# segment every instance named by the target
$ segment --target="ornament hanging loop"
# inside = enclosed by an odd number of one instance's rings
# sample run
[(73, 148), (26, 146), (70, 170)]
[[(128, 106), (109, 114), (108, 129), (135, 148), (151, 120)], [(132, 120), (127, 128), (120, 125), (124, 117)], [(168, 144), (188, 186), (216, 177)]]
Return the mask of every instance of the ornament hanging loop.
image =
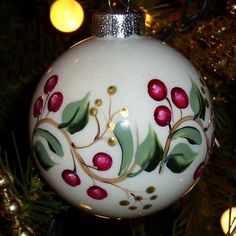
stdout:
[[(113, 8), (111, 0), (108, 0), (108, 3), (110, 11), (112, 12)], [(126, 7), (127, 13), (130, 9), (130, 4), (131, 0), (126, 1), (128, 2), (127, 5), (127, 9)]]
[(112, 9), (111, 0), (108, 0), (108, 3), (110, 11), (112, 11)]
[(128, 12), (130, 9), (130, 4), (131, 0), (128, 0), (127, 9)]

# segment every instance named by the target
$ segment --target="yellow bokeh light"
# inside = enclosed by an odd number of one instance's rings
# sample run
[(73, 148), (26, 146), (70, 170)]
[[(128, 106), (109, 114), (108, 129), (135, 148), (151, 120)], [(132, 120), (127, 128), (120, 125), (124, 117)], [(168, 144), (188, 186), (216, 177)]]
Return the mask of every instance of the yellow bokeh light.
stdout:
[(83, 9), (79, 3), (73, 0), (57, 0), (51, 5), (50, 12), (50, 19), (54, 27), (59, 30), (67, 33), (72, 32), (78, 29), (81, 25), (83, 21), (84, 17), (84, 13)]
[(150, 14), (146, 13), (145, 16), (145, 26), (149, 28), (151, 28), (152, 20), (152, 16)]
[[(228, 209), (222, 214), (221, 219), (221, 226), (224, 233), (225, 234), (229, 233), (229, 216), (230, 218), (230, 225), (231, 223), (230, 232), (231, 234), (232, 232), (236, 226), (236, 218), (235, 220), (236, 214), (236, 207), (232, 207), (231, 209), (231, 213), (230, 214), (230, 209)], [(236, 236), (236, 233), (234, 233), (233, 236)]]

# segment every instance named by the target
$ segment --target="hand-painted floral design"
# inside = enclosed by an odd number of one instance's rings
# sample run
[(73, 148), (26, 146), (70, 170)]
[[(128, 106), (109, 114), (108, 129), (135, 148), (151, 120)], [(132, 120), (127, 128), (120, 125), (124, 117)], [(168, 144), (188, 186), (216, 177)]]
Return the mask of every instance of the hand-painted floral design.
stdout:
[(63, 100), (63, 96), (61, 92), (57, 92), (53, 93), (49, 98), (48, 105), (48, 111), (51, 112), (51, 111), (53, 112), (57, 112), (60, 108), (62, 104)]
[(97, 170), (101, 171), (105, 171), (111, 168), (112, 164), (112, 159), (110, 155), (106, 153), (102, 152), (98, 152), (100, 153), (95, 154), (92, 161), (93, 161), (93, 163)]
[(171, 91), (171, 96), (172, 100), (176, 107), (180, 108), (178, 109), (183, 109), (187, 107), (189, 103), (189, 99), (187, 94), (186, 93), (183, 89), (178, 87), (174, 87)]
[(69, 185), (74, 187), (80, 185), (81, 181), (75, 170), (73, 170), (65, 169), (64, 171), (63, 169), (62, 176), (63, 180)]
[(54, 89), (58, 82), (58, 76), (56, 75), (52, 75), (47, 81), (44, 87), (44, 93), (47, 94), (48, 94)]
[(171, 119), (171, 112), (169, 108), (165, 106), (162, 105), (157, 107), (156, 108), (154, 112), (154, 118), (156, 122), (159, 126), (165, 126), (170, 125)]
[(34, 104), (34, 108), (33, 113), (34, 117), (39, 117), (41, 114), (43, 110), (43, 97), (41, 96), (37, 98)]
[(196, 179), (197, 181), (198, 177), (199, 179), (202, 174), (205, 168), (205, 164), (207, 163), (203, 162), (201, 163), (200, 164), (195, 171), (193, 177), (195, 181)]
[(98, 186), (94, 185), (94, 186), (89, 187), (87, 191), (88, 196), (89, 196), (94, 199), (99, 200), (101, 200), (107, 197), (108, 195), (106, 190)]
[[(60, 122), (50, 118), (49, 114), (57, 112), (62, 108), (64, 97), (60, 91), (54, 91), (59, 81), (58, 75), (53, 75), (46, 82), (44, 88), (44, 93), (46, 97), (41, 96), (36, 99), (33, 110), (34, 117), (37, 118), (33, 133), (33, 140), (34, 152), (38, 162), (45, 171), (57, 165), (56, 158), (52, 158), (49, 152), (53, 152), (57, 158), (71, 158), (73, 166), (62, 171), (61, 177), (66, 184), (72, 187), (80, 187), (83, 180), (77, 170), (76, 166), (80, 165), (80, 171), (83, 171), (94, 183), (87, 187), (87, 196), (95, 200), (103, 200), (109, 197), (109, 192), (106, 188), (107, 184), (120, 189), (124, 194), (124, 199), (120, 199), (119, 205), (133, 211), (140, 208), (146, 210), (152, 207), (152, 201), (158, 200), (157, 188), (147, 185), (143, 191), (136, 192), (132, 190), (122, 187), (121, 183), (129, 178), (135, 178), (143, 173), (149, 173), (157, 169), (157, 174), (162, 175), (166, 168), (176, 174), (184, 172), (193, 162), (199, 153), (193, 148), (205, 142), (209, 151), (212, 146), (206, 133), (210, 125), (204, 127), (206, 110), (210, 108), (205, 105), (205, 101), (196, 83), (192, 80), (192, 86), (189, 94), (182, 88), (178, 87), (168, 88), (162, 80), (158, 79), (152, 79), (147, 84), (147, 94), (157, 103), (153, 113), (154, 125), (147, 123), (148, 131), (145, 137), (142, 139), (138, 137), (138, 132), (133, 132), (130, 125), (125, 121), (129, 114), (128, 108), (122, 106), (118, 111), (113, 111), (112, 106), (113, 97), (118, 93), (118, 88), (114, 85), (109, 86), (106, 91), (108, 97), (109, 105), (105, 120), (101, 120), (100, 113), (105, 111), (101, 109), (103, 105), (103, 100), (99, 98), (95, 99), (94, 106), (91, 106), (90, 93), (85, 94), (78, 100), (65, 105), (63, 109)], [(80, 150), (88, 148), (100, 141), (105, 141), (110, 148), (119, 145), (121, 151), (120, 164), (115, 177), (104, 177), (104, 173), (113, 169), (113, 156), (105, 150), (101, 150), (90, 157), (82, 157)], [(90, 143), (82, 146), (72, 140), (72, 135), (77, 134), (90, 124), (91, 119), (96, 125), (96, 131), (93, 138)], [(49, 125), (57, 129), (67, 142), (71, 153), (70, 157), (65, 157), (63, 147), (57, 137), (52, 132), (45, 129), (45, 124)], [(160, 129), (169, 129), (165, 143), (162, 145), (156, 132), (157, 128)], [(199, 179), (206, 162), (202, 162), (193, 175), (193, 180)], [(189, 108), (192, 110), (192, 115), (184, 116), (183, 110)], [(173, 116), (173, 109), (179, 110), (179, 118)], [(194, 122), (194, 126), (189, 125), (189, 121)]]
[(161, 80), (157, 79), (152, 79), (154, 80), (149, 81), (148, 86), (148, 92), (151, 97), (155, 100), (157, 101), (161, 101), (166, 98), (167, 94), (167, 90), (166, 86)]

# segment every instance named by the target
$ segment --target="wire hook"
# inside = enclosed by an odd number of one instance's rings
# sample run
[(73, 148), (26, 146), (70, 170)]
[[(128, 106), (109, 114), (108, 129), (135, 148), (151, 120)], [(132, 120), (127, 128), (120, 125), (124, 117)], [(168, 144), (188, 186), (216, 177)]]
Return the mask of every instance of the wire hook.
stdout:
[(108, 6), (109, 4), (110, 11), (112, 11), (112, 7), (111, 2), (112, 1), (108, 0)]
[[(110, 11), (112, 11), (112, 5), (111, 0), (108, 0), (108, 3)], [(127, 11), (131, 10), (130, 9), (130, 4), (131, 0), (128, 0), (127, 7)]]

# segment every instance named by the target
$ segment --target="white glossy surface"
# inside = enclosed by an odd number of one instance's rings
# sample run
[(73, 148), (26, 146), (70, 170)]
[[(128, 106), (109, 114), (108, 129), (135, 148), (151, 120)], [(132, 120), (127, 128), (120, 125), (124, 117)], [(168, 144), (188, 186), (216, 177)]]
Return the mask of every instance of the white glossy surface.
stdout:
[[(200, 119), (204, 127), (209, 127), (205, 133), (196, 121), (191, 118), (177, 128), (192, 127), (198, 130), (202, 138), (201, 145), (190, 144), (186, 138), (178, 138), (172, 141), (169, 148), (169, 152), (180, 143), (188, 145), (197, 155), (188, 167), (180, 173), (174, 173), (164, 164), (163, 173), (159, 173), (161, 162), (152, 172), (144, 171), (134, 177), (124, 177), (119, 179), (118, 174), (121, 165), (122, 151), (118, 141), (115, 146), (108, 145), (107, 139), (116, 135), (109, 129), (102, 138), (89, 147), (75, 150), (82, 158), (87, 167), (76, 159), (76, 170), (81, 181), (80, 185), (73, 187), (67, 184), (61, 177), (62, 170), (73, 169), (73, 159), (71, 155), (71, 144), (60, 129), (47, 122), (42, 122), (40, 127), (48, 131), (56, 137), (61, 144), (64, 151), (63, 157), (58, 157), (48, 146), (43, 137), (35, 136), (31, 139), (34, 145), (37, 140), (41, 140), (51, 158), (58, 164), (46, 170), (38, 162), (38, 167), (45, 179), (57, 193), (71, 204), (95, 215), (116, 218), (131, 218), (151, 214), (170, 205), (191, 188), (199, 180), (193, 178), (196, 168), (203, 162), (207, 162), (207, 155), (211, 142), (213, 131), (212, 116), (212, 110), (207, 89), (199, 80), (199, 75), (189, 62), (174, 50), (159, 41), (145, 37), (133, 36), (125, 39), (100, 38), (90, 38), (72, 47), (55, 62), (44, 75), (39, 83), (32, 100), (31, 114), (33, 113), (34, 103), (38, 96), (43, 96), (46, 102), (46, 96), (43, 91), (44, 86), (49, 77), (53, 75), (58, 75), (58, 82), (52, 93), (59, 90), (63, 95), (63, 103), (59, 110), (48, 114), (47, 106), (39, 119), (43, 120), (46, 116), (60, 124), (62, 120), (63, 109), (70, 103), (80, 100), (90, 91), (89, 108), (95, 107), (98, 111), (97, 118), (99, 122), (101, 133), (106, 129), (108, 123), (109, 103), (111, 97), (111, 104), (110, 113), (114, 113), (124, 108), (128, 109), (129, 117), (122, 117), (119, 113), (111, 120), (115, 124), (120, 121), (125, 121), (131, 132), (133, 143), (133, 153), (130, 173), (140, 169), (140, 165), (134, 165), (137, 146), (145, 140), (149, 130), (149, 125), (153, 128), (163, 150), (169, 134), (169, 126), (161, 127), (155, 122), (153, 114), (156, 107), (162, 105), (169, 107), (168, 100), (156, 101), (149, 96), (147, 88), (149, 81), (153, 79), (160, 79), (167, 86), (169, 100), (171, 100), (170, 92), (173, 87), (181, 87), (189, 97), (192, 86), (190, 76), (201, 92), (202, 97), (208, 101), (204, 119)], [(71, 142), (78, 146), (85, 146), (93, 141), (97, 133), (97, 125), (95, 117), (90, 115), (88, 123), (82, 130), (72, 135), (65, 131)], [(105, 171), (99, 171), (93, 168), (92, 157), (99, 152), (107, 152), (112, 158), (113, 162), (111, 168)], [(101, 200), (97, 200), (88, 196), (87, 189), (94, 185), (102, 187), (107, 193), (107, 197)], [(172, 127), (181, 117), (181, 111), (172, 103)], [(194, 116), (193, 110), (189, 103), (188, 108), (182, 109), (182, 117)], [(38, 119), (31, 115), (30, 122), (30, 129), (31, 135)], [(108, 86), (116, 86), (117, 92), (111, 96), (107, 93)], [(96, 99), (102, 99), (102, 105), (97, 107), (94, 103)], [(150, 186), (152, 191), (145, 191)], [(119, 181), (111, 182), (118, 177)], [(122, 204), (118, 203), (123, 200)]]

